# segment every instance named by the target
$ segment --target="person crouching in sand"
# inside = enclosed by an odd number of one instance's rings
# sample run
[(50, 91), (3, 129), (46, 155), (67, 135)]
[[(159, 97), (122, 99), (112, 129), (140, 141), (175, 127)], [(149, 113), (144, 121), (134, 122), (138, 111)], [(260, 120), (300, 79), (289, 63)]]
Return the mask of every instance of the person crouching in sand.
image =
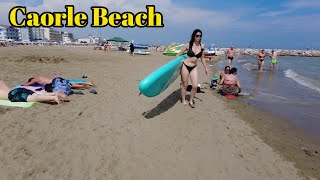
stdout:
[(181, 82), (181, 100), (182, 104), (186, 105), (186, 92), (189, 78), (191, 78), (192, 85), (192, 89), (190, 95), (190, 99), (189, 103), (190, 107), (195, 108), (194, 104), (194, 98), (196, 94), (198, 85), (198, 74), (197, 63), (200, 58), (205, 69), (205, 72), (208, 76), (208, 70), (204, 56), (204, 51), (205, 47), (204, 44), (201, 44), (202, 32), (201, 30), (197, 29), (193, 31), (190, 42), (183, 46), (183, 47), (180, 52), (176, 55), (177, 57), (181, 56), (184, 52), (188, 50), (187, 54), (187, 58), (183, 61), (180, 71), (182, 84)]
[(9, 100), (12, 102), (55, 102), (58, 104), (60, 104), (61, 100), (65, 99), (56, 93), (48, 93), (38, 94), (35, 92), (25, 88), (11, 88), (6, 84), (2, 81), (0, 81), (0, 99), (5, 100)]
[(221, 85), (223, 85), (221, 89), (221, 94), (224, 95), (237, 95), (241, 92), (241, 88), (239, 79), (236, 77), (237, 69), (235, 68), (231, 68), (230, 73), (231, 74), (226, 74), (224, 75), (219, 83)]

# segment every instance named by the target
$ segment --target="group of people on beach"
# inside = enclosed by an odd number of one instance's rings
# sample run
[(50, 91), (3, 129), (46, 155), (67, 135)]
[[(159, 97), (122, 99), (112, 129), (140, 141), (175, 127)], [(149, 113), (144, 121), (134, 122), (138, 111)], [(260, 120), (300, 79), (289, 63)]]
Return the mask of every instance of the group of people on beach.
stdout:
[[(263, 71), (265, 58), (267, 56), (265, 50), (263, 49), (261, 50), (260, 50), (258, 54), (257, 53), (256, 57), (258, 61), (258, 69), (259, 71)], [(277, 53), (273, 50), (272, 50), (269, 56), (270, 56), (271, 60), (270, 61), (270, 71), (272, 71), (276, 69), (277, 67), (278, 62), (277, 57)]]
[(68, 96), (72, 94), (72, 89), (87, 89), (93, 87), (93, 82), (70, 82), (70, 80), (65, 79), (61, 77), (51, 77), (42, 75), (38, 75), (29, 79), (23, 84), (14, 87), (10, 87), (4, 82), (0, 80), (0, 100), (9, 100), (12, 102), (51, 102), (59, 104), (63, 101), (69, 101)]
[[(198, 73), (197, 64), (198, 60), (201, 60), (205, 70), (206, 75), (208, 75), (208, 69), (205, 58), (204, 53), (205, 45), (201, 43), (202, 35), (202, 31), (199, 29), (195, 29), (191, 35), (191, 39), (188, 43), (183, 46), (181, 50), (176, 56), (180, 56), (187, 51), (187, 55), (186, 59), (182, 63), (180, 68), (181, 82), (181, 102), (183, 105), (187, 105), (186, 97), (186, 93), (188, 85), (189, 77), (191, 80), (192, 88), (190, 94), (189, 105), (191, 108), (195, 108), (195, 104), (194, 99), (197, 92), (198, 86)], [(236, 75), (238, 69), (234, 68), (231, 68), (233, 59), (235, 55), (235, 52), (232, 46), (227, 53), (226, 57), (229, 61), (230, 66), (226, 67), (224, 72), (221, 76), (220, 85), (222, 85), (221, 90), (227, 93), (237, 94), (241, 92), (240, 82)]]
[[(257, 60), (258, 64), (258, 69), (259, 71), (263, 71), (265, 62), (265, 57), (266, 59), (267, 55), (264, 49), (261, 49), (256, 55)], [(276, 69), (277, 67), (278, 61), (277, 57), (277, 53), (273, 50), (271, 50), (271, 54), (270, 52), (269, 57), (271, 58), (270, 63), (270, 71), (272, 71)], [(232, 44), (231, 46), (226, 52), (226, 58), (228, 61), (230, 67), (232, 67), (234, 56), (235, 58), (236, 53)]]

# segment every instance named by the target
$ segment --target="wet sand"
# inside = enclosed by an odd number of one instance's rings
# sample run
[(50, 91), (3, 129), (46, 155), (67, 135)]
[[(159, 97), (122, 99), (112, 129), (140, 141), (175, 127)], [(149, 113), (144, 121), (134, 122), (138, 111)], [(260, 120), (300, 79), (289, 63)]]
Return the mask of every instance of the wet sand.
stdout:
[[(175, 81), (166, 91), (154, 98), (139, 96), (138, 83), (151, 72), (172, 59), (154, 51), (151, 56), (130, 56), (124, 52), (109, 51), (109, 52), (98, 51), (85, 47), (9, 47), (0, 49), (1, 72), (0, 79), (14, 86), (25, 81), (36, 74), (61, 74), (67, 78), (80, 78), (83, 74), (95, 83), (98, 94), (90, 94), (88, 90), (83, 90), (85, 95), (70, 95), (71, 102), (59, 105), (37, 104), (27, 109), (1, 107), (0, 112), (0, 176), (4, 179), (145, 179), (279, 179), (304, 179), (318, 174), (306, 170), (311, 160), (319, 164), (319, 155), (314, 152), (312, 157), (305, 156), (305, 163), (300, 166), (296, 158), (291, 159), (283, 155), (283, 151), (265, 139), (260, 135), (263, 131), (251, 123), (250, 116), (258, 112), (253, 112), (247, 117), (236, 112), (247, 107), (240, 105), (234, 109), (222, 97), (214, 95), (209, 89), (205, 89), (205, 93), (197, 93), (196, 106), (195, 110), (180, 104), (179, 80)], [(198, 64), (199, 82), (204, 86), (211, 78), (204, 75), (202, 64)], [(287, 151), (295, 156), (304, 151), (292, 150), (289, 146)], [(288, 141), (284, 137), (275, 134), (273, 138), (283, 142)], [(270, 124), (270, 137), (272, 134), (274, 124)]]

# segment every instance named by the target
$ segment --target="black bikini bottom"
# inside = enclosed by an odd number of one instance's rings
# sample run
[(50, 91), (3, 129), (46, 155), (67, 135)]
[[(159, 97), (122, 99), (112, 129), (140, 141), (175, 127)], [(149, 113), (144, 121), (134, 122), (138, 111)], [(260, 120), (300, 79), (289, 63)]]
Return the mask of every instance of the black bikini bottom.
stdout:
[(183, 63), (186, 67), (189, 72), (190, 74), (191, 72), (197, 65), (192, 67), (188, 66), (183, 62)]

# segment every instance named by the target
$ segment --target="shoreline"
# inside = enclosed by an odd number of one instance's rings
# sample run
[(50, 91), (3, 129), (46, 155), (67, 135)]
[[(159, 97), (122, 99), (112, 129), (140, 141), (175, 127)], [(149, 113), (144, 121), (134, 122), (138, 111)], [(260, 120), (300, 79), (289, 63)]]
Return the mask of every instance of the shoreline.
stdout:
[[(287, 160), (294, 163), (296, 167), (300, 170), (303, 176), (312, 176), (318, 178), (320, 178), (320, 157), (320, 141), (315, 139), (301, 128), (296, 126), (286, 118), (273, 114), (270, 112), (259, 108), (246, 102), (241, 101), (241, 97), (230, 100), (214, 92), (213, 95), (224, 101), (228, 108), (236, 113), (244, 122), (255, 130), (255, 134), (282, 156)], [(223, 56), (215, 58), (214, 64), (211, 68), (213, 76), (219, 71), (216, 67), (216, 63), (223, 60)]]
[[(274, 49), (278, 56), (290, 56), (307, 57), (320, 57), (320, 51), (316, 50), (294, 50), (278, 49)], [(260, 49), (236, 49), (236, 52), (240, 54), (241, 55), (252, 55), (254, 56), (259, 53)], [(271, 49), (265, 49), (267, 55), (273, 50)]]

